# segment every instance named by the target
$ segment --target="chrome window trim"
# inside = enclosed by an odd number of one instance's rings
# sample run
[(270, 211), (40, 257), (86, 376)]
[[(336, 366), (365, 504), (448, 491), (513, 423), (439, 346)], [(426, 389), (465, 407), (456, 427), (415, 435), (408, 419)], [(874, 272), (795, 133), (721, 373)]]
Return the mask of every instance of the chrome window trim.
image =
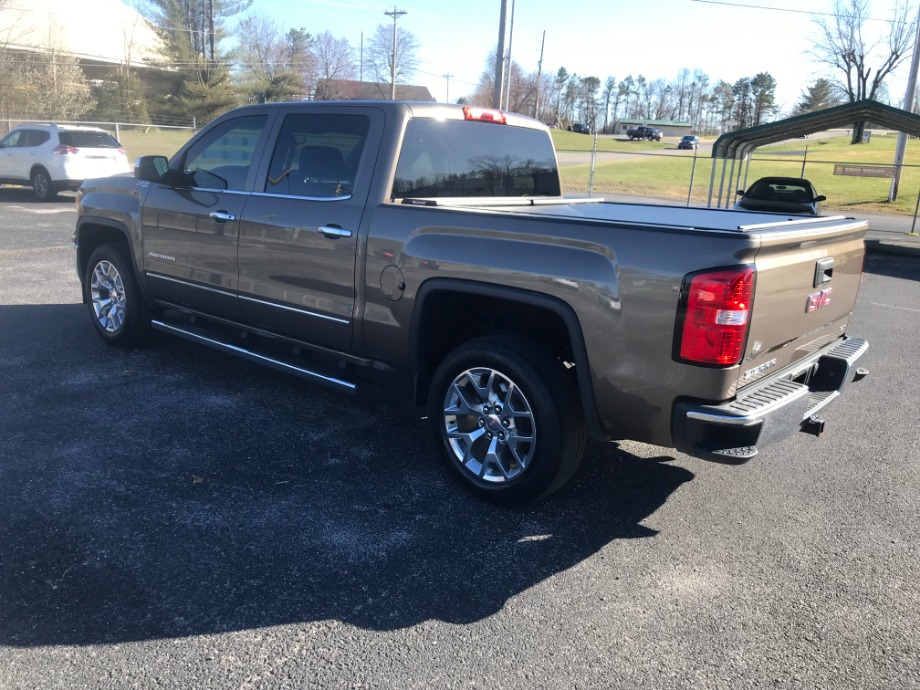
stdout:
[(155, 278), (166, 281), (179, 284), (185, 286), (199, 289), (230, 297), (237, 297), (236, 294), (215, 288), (179, 279), (148, 271), (147, 270), (146, 276), (150, 278)]
[(295, 199), (324, 202), (332, 202), (350, 200), (353, 196), (353, 194), (349, 194), (344, 196), (328, 197), (323, 197), (303, 196), (292, 194), (282, 194), (270, 192), (253, 192), (252, 196), (271, 198)]
[(288, 311), (345, 325), (350, 325), (351, 321), (347, 319), (325, 315), (310, 311), (266, 301), (251, 297), (240, 295), (239, 299), (258, 304)]
[[(226, 194), (237, 195), (249, 196), (250, 192), (239, 190), (234, 190), (214, 188), (193, 187), (186, 188), (192, 191), (213, 192), (218, 192)], [(175, 189), (183, 189), (182, 187), (178, 187)]]

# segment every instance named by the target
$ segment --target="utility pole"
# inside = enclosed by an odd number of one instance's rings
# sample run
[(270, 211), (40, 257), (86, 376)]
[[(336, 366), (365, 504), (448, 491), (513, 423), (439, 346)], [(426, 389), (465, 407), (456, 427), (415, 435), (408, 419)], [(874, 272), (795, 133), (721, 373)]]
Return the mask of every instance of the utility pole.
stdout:
[(363, 83), (363, 70), (364, 56), (364, 52), (363, 29), (360, 35), (360, 54), (359, 81)]
[(451, 78), (455, 76), (454, 74), (446, 73), (442, 75), (446, 80), (446, 95), (445, 102), (449, 104), (449, 82)]
[[(912, 113), (916, 90), (918, 71), (918, 61), (920, 61), (920, 12), (918, 12), (918, 19), (915, 28), (915, 41), (905, 97), (904, 97), (903, 109)], [(894, 174), (892, 178), (889, 194), (889, 202), (895, 201), (897, 197), (900, 179), (902, 171), (908, 137), (906, 133), (900, 131), (897, 143), (894, 164)]]
[(508, 35), (508, 45), (506, 61), (507, 67), (506, 72), (506, 95), (504, 103), (507, 110), (511, 108), (511, 70), (513, 31), (515, 7), (515, 0), (511, 0), (511, 10), (510, 23)]
[(501, 7), (500, 22), (496, 60), (494, 85), (493, 96), (493, 108), (502, 109), (502, 105), (504, 90), (504, 62), (506, 27), (506, 19), (508, 11), (509, 0), (501, 0)]
[(393, 46), (393, 50), (391, 66), (391, 100), (396, 100), (396, 70), (397, 48), (397, 22), (398, 18), (407, 14), (407, 12), (399, 9), (394, 5), (393, 10), (384, 12), (385, 15), (392, 17), (393, 21), (393, 34), (392, 38)]
[(539, 115), (539, 102), (542, 84), (542, 65), (544, 53), (545, 39), (545, 29), (543, 32), (541, 43), (541, 49), (540, 58), (538, 64), (537, 84), (535, 97), (534, 100), (534, 110), (533, 117), (536, 119)]

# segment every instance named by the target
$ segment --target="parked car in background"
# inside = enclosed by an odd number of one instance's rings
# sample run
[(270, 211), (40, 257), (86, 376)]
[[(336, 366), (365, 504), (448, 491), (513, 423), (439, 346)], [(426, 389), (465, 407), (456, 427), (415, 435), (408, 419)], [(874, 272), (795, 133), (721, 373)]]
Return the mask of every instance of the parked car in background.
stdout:
[(826, 196), (817, 194), (812, 184), (807, 179), (783, 177), (766, 177), (757, 180), (746, 191), (738, 190), (737, 194), (741, 197), (736, 204), (736, 208), (757, 211), (810, 215), (818, 215), (822, 201), (826, 200)]
[(60, 191), (67, 189), (75, 190), (87, 179), (131, 172), (126, 152), (115, 138), (103, 129), (89, 127), (48, 124), (29, 124), (15, 127), (0, 140), (0, 183), (31, 186), (35, 197), (41, 201), (51, 199)]
[(686, 135), (678, 142), (677, 149), (698, 149), (699, 145), (699, 138), (695, 135)]
[(591, 134), (591, 129), (585, 124), (579, 123), (575, 123), (571, 126), (570, 131), (578, 133), (587, 134)]

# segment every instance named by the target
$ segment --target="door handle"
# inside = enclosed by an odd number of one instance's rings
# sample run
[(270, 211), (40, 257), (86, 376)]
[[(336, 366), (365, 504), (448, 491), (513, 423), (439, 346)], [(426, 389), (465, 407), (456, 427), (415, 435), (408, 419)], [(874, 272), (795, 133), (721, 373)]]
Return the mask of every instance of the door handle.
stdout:
[(216, 222), (221, 223), (232, 221), (236, 221), (236, 216), (232, 214), (225, 211), (216, 211), (210, 213), (209, 217)]
[(318, 232), (328, 238), (333, 239), (352, 237), (352, 230), (335, 226), (319, 226)]

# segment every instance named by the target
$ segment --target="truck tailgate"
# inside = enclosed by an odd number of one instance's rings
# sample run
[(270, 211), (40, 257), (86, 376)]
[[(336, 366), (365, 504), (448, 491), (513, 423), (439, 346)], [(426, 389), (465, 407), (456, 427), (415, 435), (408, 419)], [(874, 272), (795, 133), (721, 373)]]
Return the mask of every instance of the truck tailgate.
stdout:
[(756, 255), (756, 283), (748, 341), (739, 372), (738, 389), (802, 360), (843, 335), (856, 300), (861, 279), (865, 249), (864, 237), (868, 227), (866, 222), (846, 218), (808, 219), (793, 221), (784, 216), (774, 222), (769, 221), (739, 228), (760, 239), (760, 248)]

